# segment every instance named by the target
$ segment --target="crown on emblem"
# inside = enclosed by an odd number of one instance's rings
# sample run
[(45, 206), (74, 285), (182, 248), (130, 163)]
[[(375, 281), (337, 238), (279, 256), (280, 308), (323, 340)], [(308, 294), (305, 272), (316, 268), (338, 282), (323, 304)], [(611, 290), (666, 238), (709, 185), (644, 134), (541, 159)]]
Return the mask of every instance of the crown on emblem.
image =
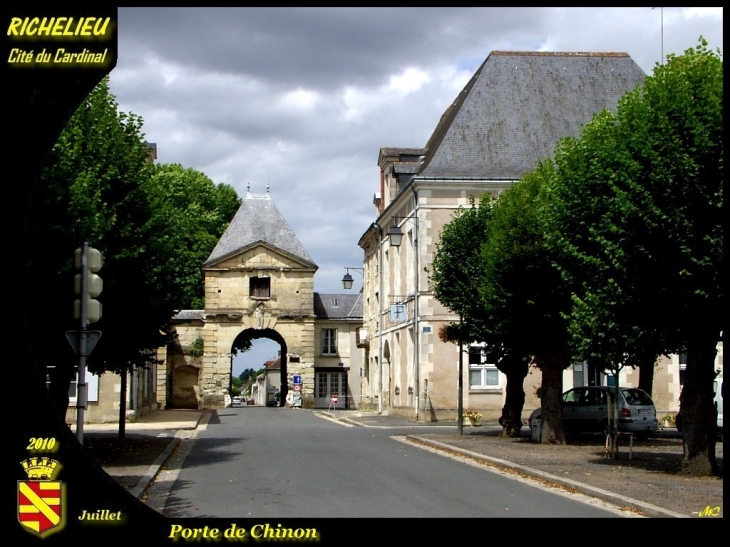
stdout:
[(56, 472), (60, 469), (58, 461), (45, 457), (40, 458), (36, 457), (32, 457), (21, 462), (23, 468), (30, 480), (51, 480)]

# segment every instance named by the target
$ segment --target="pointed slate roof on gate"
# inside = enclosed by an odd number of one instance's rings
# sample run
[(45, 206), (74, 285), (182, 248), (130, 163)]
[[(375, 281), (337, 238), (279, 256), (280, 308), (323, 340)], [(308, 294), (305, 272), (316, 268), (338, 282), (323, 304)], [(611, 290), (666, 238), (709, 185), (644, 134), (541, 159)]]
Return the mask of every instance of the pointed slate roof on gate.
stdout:
[(526, 52), (492, 51), (450, 107), (445, 112), (426, 146), (426, 153), (418, 177), (472, 177), (502, 179), (516, 179), (532, 169), (538, 160), (551, 157), (558, 141), (564, 137), (578, 137), (581, 128), (597, 113), (605, 109), (615, 112), (620, 98), (638, 84), (642, 84), (646, 75), (627, 53), (575, 52)]
[(205, 266), (243, 250), (256, 243), (263, 243), (285, 252), (317, 269), (317, 267), (271, 199), (268, 193), (264, 196), (254, 195), (249, 193), (243, 200), (237, 212), (203, 266)]

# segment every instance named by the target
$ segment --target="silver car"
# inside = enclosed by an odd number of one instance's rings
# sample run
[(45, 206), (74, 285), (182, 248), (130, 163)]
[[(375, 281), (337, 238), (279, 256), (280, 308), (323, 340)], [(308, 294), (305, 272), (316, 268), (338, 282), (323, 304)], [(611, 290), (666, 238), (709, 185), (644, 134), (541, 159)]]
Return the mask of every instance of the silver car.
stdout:
[[(575, 434), (583, 432), (595, 432), (608, 433), (608, 393), (610, 389), (615, 394), (615, 388), (604, 386), (585, 386), (571, 389), (565, 392), (562, 397), (563, 415), (563, 426), (566, 433)], [(618, 429), (622, 432), (633, 432), (638, 438), (647, 438), (657, 430), (658, 426), (655, 406), (650, 396), (645, 391), (635, 388), (623, 387), (619, 389), (618, 402), (619, 406), (618, 423)], [(533, 422), (541, 420), (541, 409), (537, 408), (530, 416), (529, 421), (531, 428)]]

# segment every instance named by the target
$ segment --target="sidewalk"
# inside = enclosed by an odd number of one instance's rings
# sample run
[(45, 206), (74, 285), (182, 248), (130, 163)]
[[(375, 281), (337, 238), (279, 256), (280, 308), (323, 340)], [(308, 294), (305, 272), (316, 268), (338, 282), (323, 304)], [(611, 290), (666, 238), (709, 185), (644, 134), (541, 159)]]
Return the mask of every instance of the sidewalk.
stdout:
[[(421, 448), (434, 451), (471, 463), (489, 467), (496, 471), (538, 481), (542, 484), (602, 500), (624, 508), (630, 515), (665, 518), (689, 518), (698, 516), (705, 507), (719, 507), (723, 517), (723, 477), (694, 478), (679, 473), (683, 450), (681, 436), (674, 430), (659, 431), (656, 437), (645, 441), (635, 441), (633, 447), (621, 445), (619, 461), (605, 458), (601, 439), (595, 436), (581, 437), (564, 446), (542, 445), (531, 441), (529, 431), (525, 428), (521, 437), (512, 439), (498, 437), (501, 427), (496, 423), (486, 423), (479, 427), (463, 427), (463, 435), (459, 435), (456, 422), (417, 422), (396, 416), (379, 415), (371, 412), (344, 410), (310, 410), (316, 414), (350, 426), (391, 429), (396, 436), (399, 428), (409, 428), (410, 434), (399, 435), (401, 439)], [(125, 473), (137, 483), (127, 489), (140, 498), (183, 437), (195, 437), (197, 428), (202, 427), (215, 414), (214, 410), (160, 410), (126, 426), (126, 431), (131, 434), (169, 436), (172, 442), (138, 480), (139, 469), (114, 468), (110, 473), (118, 479)], [(117, 431), (117, 424), (97, 425), (85, 425), (85, 431), (95, 435)], [(723, 470), (723, 442), (717, 442), (716, 455), (719, 468)], [(416, 435), (411, 432), (413, 428), (420, 430)]]
[[(139, 445), (138, 464), (111, 462), (102, 465), (104, 470), (138, 499), (142, 498), (150, 484), (154, 481), (160, 470), (180, 444), (182, 438), (194, 436), (197, 428), (215, 411), (174, 409), (155, 411), (136, 420), (125, 422), (125, 435), (129, 438), (137, 436), (151, 437), (150, 442)], [(116, 422), (108, 424), (85, 424), (83, 429), (84, 439), (88, 442), (101, 437), (114, 437), (118, 436), (119, 426)], [(70, 428), (75, 432), (75, 424)]]
[[(192, 430), (196, 429), (205, 411), (198, 410), (176, 409), (171, 410), (158, 410), (144, 416), (134, 421), (129, 421), (125, 422), (125, 431), (134, 432), (138, 432), (148, 430)], [(84, 424), (83, 429), (84, 433), (92, 433), (112, 431), (116, 432), (119, 428), (118, 422), (108, 424)], [(70, 428), (75, 431), (75, 424)]]

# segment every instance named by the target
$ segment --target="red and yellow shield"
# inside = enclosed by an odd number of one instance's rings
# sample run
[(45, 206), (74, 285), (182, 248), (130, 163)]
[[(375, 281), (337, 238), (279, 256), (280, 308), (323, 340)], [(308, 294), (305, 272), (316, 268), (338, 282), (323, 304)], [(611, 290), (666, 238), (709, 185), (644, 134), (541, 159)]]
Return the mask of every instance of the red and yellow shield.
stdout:
[(18, 520), (27, 530), (42, 536), (51, 531), (57, 531), (61, 529), (65, 522), (64, 506), (65, 486), (61, 481), (42, 481), (18, 481)]

